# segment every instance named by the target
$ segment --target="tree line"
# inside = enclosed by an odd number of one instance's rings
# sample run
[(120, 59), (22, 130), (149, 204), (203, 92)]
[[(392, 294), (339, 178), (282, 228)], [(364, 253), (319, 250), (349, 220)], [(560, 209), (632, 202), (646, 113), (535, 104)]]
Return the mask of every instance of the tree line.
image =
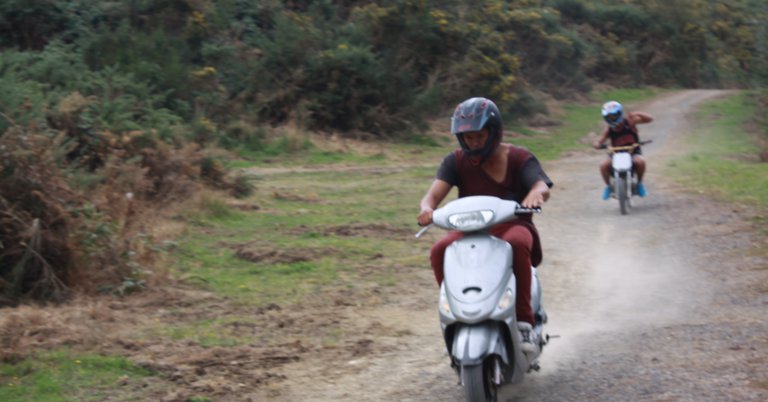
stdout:
[[(624, 87), (761, 87), (768, 81), (768, 9), (761, 0), (506, 0), (389, 0), (385, 1), (355, 0), (129, 0), (120, 2), (35, 0), (5, 0), (0, 7), (0, 80), (4, 89), (0, 95), (0, 108), (17, 122), (45, 124), (46, 111), (74, 92), (88, 100), (80, 123), (95, 129), (116, 132), (152, 128), (169, 138), (180, 125), (191, 139), (226, 143), (257, 142), (259, 133), (246, 127), (295, 121), (308, 129), (346, 131), (361, 130), (386, 138), (418, 130), (420, 121), (465, 97), (481, 94), (497, 99), (511, 119), (545, 111), (542, 96), (566, 97), (589, 90), (596, 82)], [(0, 133), (9, 126), (3, 118)]]

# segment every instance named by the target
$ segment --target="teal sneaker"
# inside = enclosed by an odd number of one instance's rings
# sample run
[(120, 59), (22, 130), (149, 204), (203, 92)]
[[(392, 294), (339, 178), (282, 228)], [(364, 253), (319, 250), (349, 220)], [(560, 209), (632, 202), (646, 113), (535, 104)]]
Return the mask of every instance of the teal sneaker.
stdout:
[(647, 193), (642, 183), (640, 182), (638, 183), (637, 184), (637, 193), (640, 197), (644, 197), (648, 194)]
[(602, 195), (602, 199), (604, 200), (608, 200), (610, 197), (612, 190), (611, 186), (609, 185), (607, 186), (606, 186)]

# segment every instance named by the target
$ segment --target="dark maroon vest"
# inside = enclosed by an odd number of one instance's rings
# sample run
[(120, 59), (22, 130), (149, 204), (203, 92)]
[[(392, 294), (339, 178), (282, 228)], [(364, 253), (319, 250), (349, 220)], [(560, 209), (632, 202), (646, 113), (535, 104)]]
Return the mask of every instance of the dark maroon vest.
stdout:
[[(455, 151), (459, 198), (476, 195), (483, 195), (494, 196), (504, 199), (522, 202), (530, 189), (523, 188), (523, 184), (521, 179), (523, 166), (533, 155), (524, 148), (510, 146), (507, 165), (507, 172), (502, 182), (497, 182), (492, 178), (479, 166), (472, 163), (469, 159), (464, 157), (462, 149)], [(535, 267), (541, 263), (543, 254), (538, 233), (532, 221), (532, 215), (525, 215), (517, 219), (502, 225), (524, 225), (532, 232), (534, 243), (531, 252), (531, 262)]]
[(530, 152), (520, 147), (510, 146), (506, 174), (502, 182), (497, 182), (486, 173), (480, 165), (475, 165), (459, 150), (454, 151), (456, 159), (457, 183), (460, 198), (475, 195), (484, 195), (495, 196), (504, 199), (521, 202), (529, 189), (523, 189), (520, 178), (524, 164), (533, 156)]
[(631, 124), (627, 121), (625, 121), (625, 124), (622, 124), (622, 128), (615, 132), (613, 128), (609, 128), (609, 134), (611, 141), (611, 146), (616, 147), (631, 145), (639, 142), (639, 138), (637, 130), (635, 126)]

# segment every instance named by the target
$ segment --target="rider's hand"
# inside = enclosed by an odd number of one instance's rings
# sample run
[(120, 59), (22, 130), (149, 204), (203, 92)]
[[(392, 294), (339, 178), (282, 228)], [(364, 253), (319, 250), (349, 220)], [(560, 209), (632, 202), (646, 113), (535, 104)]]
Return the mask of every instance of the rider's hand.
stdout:
[(600, 149), (600, 148), (602, 144), (598, 142), (594, 142), (593, 144), (593, 148), (596, 149)]
[(538, 208), (542, 206), (544, 202), (548, 200), (550, 194), (549, 187), (543, 180), (538, 180), (533, 186), (521, 203), (521, 206), (525, 208)]
[(521, 203), (522, 207), (527, 208), (538, 208), (542, 206), (545, 201), (544, 193), (539, 192), (530, 192), (526, 197)]
[(433, 209), (426, 208), (421, 210), (419, 214), (417, 219), (420, 226), (426, 226), (432, 223), (432, 217)]

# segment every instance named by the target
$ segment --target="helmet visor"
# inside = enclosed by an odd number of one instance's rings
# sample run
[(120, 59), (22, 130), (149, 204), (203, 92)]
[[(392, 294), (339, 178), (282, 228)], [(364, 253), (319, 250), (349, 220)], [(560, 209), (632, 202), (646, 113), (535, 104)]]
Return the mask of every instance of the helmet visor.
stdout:
[(452, 117), (451, 122), (451, 132), (454, 134), (458, 134), (466, 132), (479, 131), (482, 129), (487, 119), (483, 113), (476, 113), (470, 112), (465, 114), (460, 112)]
[(622, 113), (619, 111), (613, 113), (609, 113), (604, 116), (605, 121), (610, 124), (612, 125), (614, 124), (618, 124), (622, 119)]

